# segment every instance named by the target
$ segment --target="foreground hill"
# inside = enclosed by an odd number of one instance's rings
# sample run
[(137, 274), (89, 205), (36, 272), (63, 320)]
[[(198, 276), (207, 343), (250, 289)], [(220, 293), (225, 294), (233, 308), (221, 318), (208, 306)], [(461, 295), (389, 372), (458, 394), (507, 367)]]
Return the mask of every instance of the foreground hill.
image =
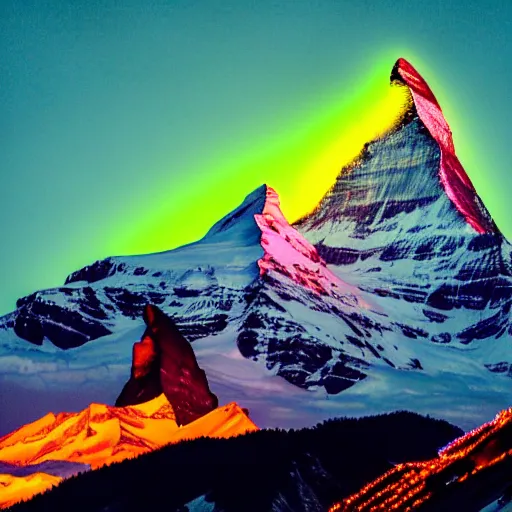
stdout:
[(455, 510), (462, 510), (466, 512), (493, 512), (509, 510), (512, 505), (512, 407), (498, 414), (495, 419), (456, 440), (440, 451), (436, 458), (421, 462), (399, 464), (342, 502), (331, 507), (330, 512), (356, 512), (377, 511), (387, 512), (391, 510), (427, 512), (447, 512)]

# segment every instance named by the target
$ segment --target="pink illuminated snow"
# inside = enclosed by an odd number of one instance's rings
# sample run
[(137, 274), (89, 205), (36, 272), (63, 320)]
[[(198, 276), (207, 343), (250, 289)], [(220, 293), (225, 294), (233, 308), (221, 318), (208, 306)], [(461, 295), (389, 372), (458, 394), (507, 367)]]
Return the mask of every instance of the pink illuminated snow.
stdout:
[(439, 145), (441, 151), (440, 174), (440, 180), (446, 193), (457, 209), (471, 226), (479, 233), (486, 233), (499, 232), (489, 214), (485, 210), (470, 180), (455, 153), (451, 130), (433, 93), (425, 81), (414, 68), (411, 64), (404, 59), (399, 59), (395, 67), (396, 71), (411, 91), (418, 115), (429, 132)]
[(354, 292), (353, 287), (342, 281), (328, 269), (325, 262), (319, 255), (315, 247), (311, 244), (297, 231), (290, 225), (280, 210), (280, 203), (278, 195), (272, 188), (267, 186), (265, 205), (262, 214), (255, 214), (255, 220), (262, 233), (261, 238), (261, 244), (265, 252), (263, 257), (258, 262), (261, 276), (273, 270), (285, 275), (294, 281), (318, 294), (332, 296)]

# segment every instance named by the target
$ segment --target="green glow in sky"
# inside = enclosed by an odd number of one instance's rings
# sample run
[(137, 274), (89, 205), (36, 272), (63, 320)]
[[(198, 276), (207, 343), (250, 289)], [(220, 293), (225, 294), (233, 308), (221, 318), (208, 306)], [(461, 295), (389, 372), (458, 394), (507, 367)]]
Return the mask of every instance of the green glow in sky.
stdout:
[(129, 224), (131, 230), (118, 232), (118, 226), (114, 224), (111, 228), (112, 251), (124, 254), (135, 254), (162, 251), (199, 239), (214, 223), (238, 205), (246, 195), (263, 183), (267, 183), (279, 192), (283, 212), (291, 222), (312, 210), (333, 183), (341, 168), (356, 157), (365, 143), (390, 129), (406, 106), (409, 96), (405, 88), (389, 84), (389, 59), (381, 59), (366, 76), (360, 77), (361, 87), (349, 97), (341, 97), (337, 92), (327, 103), (314, 105), (309, 116), (292, 119), (278, 132), (270, 133), (258, 140), (250, 140), (239, 150), (205, 163), (210, 171), (202, 182), (197, 182), (191, 170), (182, 169), (183, 177), (178, 191), (164, 181), (156, 186), (154, 198), (142, 208), (133, 210)]
[(275, 0), (271, 2), (186, 0), (127, 0), (121, 3), (89, 0), (0, 2), (0, 210), (2, 245), (0, 256), (0, 314), (14, 310), (16, 299), (40, 289), (61, 285), (68, 273), (107, 256), (167, 250), (201, 237), (215, 221), (238, 205), (245, 195), (264, 182), (278, 190), (284, 211), (291, 220), (311, 208), (344, 164), (359, 152), (361, 145), (388, 126), (404, 98), (389, 88), (389, 73), (398, 56), (408, 59), (424, 77), (436, 95), (451, 126), (458, 156), (502, 232), (511, 237), (510, 194), (512, 190), (512, 155), (509, 150), (512, 66), (511, 2), (468, 0), (444, 2), (362, 0), (358, 2), (339, 1)]

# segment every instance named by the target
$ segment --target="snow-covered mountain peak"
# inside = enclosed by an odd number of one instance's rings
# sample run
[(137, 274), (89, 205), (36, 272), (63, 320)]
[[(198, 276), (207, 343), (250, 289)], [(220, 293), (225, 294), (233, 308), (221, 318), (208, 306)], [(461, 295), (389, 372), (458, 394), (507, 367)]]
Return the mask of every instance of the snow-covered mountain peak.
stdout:
[(411, 92), (415, 108), (419, 118), (434, 140), (438, 143), (441, 154), (439, 169), (439, 179), (448, 197), (466, 220), (478, 233), (498, 233), (498, 229), (479, 197), (469, 178), (456, 155), (451, 130), (443, 114), (440, 106), (434, 94), (426, 82), (411, 64), (401, 57), (396, 63), (391, 74), (391, 80), (396, 80), (406, 85)]
[(275, 190), (267, 186), (265, 206), (262, 213), (254, 216), (256, 223), (261, 231), (261, 244), (264, 251), (264, 256), (258, 260), (261, 277), (267, 274), (279, 274), (312, 291), (316, 294), (336, 296), (347, 292), (349, 287), (344, 283), (328, 269), (325, 262), (319, 255), (317, 249), (289, 224), (281, 210), (279, 196)]
[(268, 196), (269, 187), (263, 184), (248, 195), (238, 207), (214, 224), (204, 237), (203, 241), (209, 240), (213, 237), (230, 237), (240, 235), (253, 239), (254, 235), (258, 238), (259, 234), (254, 221), (254, 215), (262, 213), (265, 209)]

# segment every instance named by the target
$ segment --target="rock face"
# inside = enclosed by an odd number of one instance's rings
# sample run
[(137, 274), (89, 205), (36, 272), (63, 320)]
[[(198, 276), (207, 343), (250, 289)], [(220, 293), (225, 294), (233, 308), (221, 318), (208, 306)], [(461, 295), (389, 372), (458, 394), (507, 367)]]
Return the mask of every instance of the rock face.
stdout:
[[(351, 323), (362, 315), (358, 312), (364, 307), (358, 296), (358, 290), (344, 282), (329, 269), (315, 247), (290, 225), (281, 212), (278, 196), (272, 188), (266, 186), (266, 201), (261, 213), (255, 216), (256, 223), (261, 231), (261, 244), (265, 253), (258, 261), (260, 279), (247, 288), (246, 300), (247, 306), (245, 318), (239, 329), (237, 344), (240, 351), (245, 357), (264, 361), (267, 367), (297, 386), (306, 388), (321, 384), (329, 394), (335, 394), (351, 386), (367, 376), (360, 370), (369, 367), (365, 360), (352, 355), (352, 351), (343, 351), (338, 344), (330, 339), (332, 332), (323, 332), (314, 325), (321, 325), (324, 314), (335, 316), (340, 323), (335, 340), (346, 334), (349, 340), (354, 332), (361, 332)], [(354, 336), (355, 346), (360, 344)], [(300, 310), (301, 318), (296, 317)], [(359, 347), (355, 352), (359, 355)]]
[(218, 398), (210, 391), (205, 373), (198, 365), (192, 348), (189, 343), (181, 334), (172, 320), (162, 313), (160, 309), (153, 305), (147, 305), (144, 310), (144, 318), (147, 328), (140, 342), (135, 343), (133, 349), (133, 359), (130, 379), (124, 387), (116, 402), (116, 406), (121, 407), (139, 404), (155, 398), (163, 392), (172, 405), (178, 425), (186, 425), (218, 407)]
[(294, 225), (315, 247), (337, 276), (348, 279), (383, 305), (383, 312), (390, 318), (400, 309), (402, 321), (393, 324), (403, 327), (403, 336), (428, 339), (435, 343), (450, 343), (457, 346), (473, 344), (479, 340), (511, 337), (510, 310), (512, 303), (511, 250), (482, 203), (455, 154), (450, 130), (435, 98), (428, 86), (410, 64), (400, 58), (392, 71), (392, 80), (409, 88), (413, 98), (413, 109), (394, 132), (367, 145), (357, 160), (341, 172), (334, 185), (311, 214)]
[[(181, 334), (194, 345), (201, 365), (214, 378), (221, 401), (237, 400), (239, 395), (265, 398), (263, 417), (274, 399), (276, 415), (272, 425), (280, 426), (284, 399), (287, 411), (295, 411), (300, 394), (283, 385), (281, 403), (265, 377), (278, 376), (297, 387), (331, 397), (353, 392), (365, 405), (350, 411), (383, 412), (379, 404), (439, 415), (441, 397), (456, 393), (450, 402), (460, 404), (460, 425), (482, 423), (485, 418), (466, 411), (490, 400), (474, 391), (484, 389), (493, 393), (494, 413), (508, 403), (501, 390), (508, 387), (512, 359), (510, 310), (512, 306), (512, 249), (494, 224), (455, 155), (451, 133), (433, 93), (412, 66), (400, 58), (391, 74), (392, 87), (407, 87), (412, 107), (388, 134), (368, 143), (355, 161), (341, 171), (334, 185), (312, 213), (291, 226), (280, 211), (277, 193), (265, 184), (249, 194), (239, 207), (215, 224), (200, 241), (158, 254), (108, 258), (71, 274), (63, 287), (37, 292), (18, 301), (18, 309), (0, 320), (0, 377), (17, 385), (49, 388), (69, 382), (85, 382), (97, 400), (109, 402), (103, 381), (124, 373), (133, 339), (139, 339), (145, 304), (152, 303), (174, 320)], [(167, 357), (151, 335), (134, 348), (134, 363), (131, 395), (141, 400), (155, 394), (164, 381), (156, 378), (157, 357)], [(427, 400), (409, 399), (399, 389), (407, 389), (412, 398), (424, 394)], [(256, 384), (245, 376), (259, 374)], [(332, 403), (322, 409), (328, 417)], [(220, 393), (235, 394), (225, 400)]]
[(428, 85), (410, 63), (404, 59), (400, 59), (395, 63), (390, 79), (399, 81), (409, 88), (413, 98), (415, 109), (419, 118), (430, 135), (438, 144), (440, 153), (439, 170), (439, 180), (446, 194), (457, 210), (474, 230), (481, 234), (486, 233), (500, 233), (482, 202), (456, 155), (450, 128), (444, 117), (440, 106)]
[[(48, 301), (45, 293), (35, 293), (17, 301), (17, 309), (12, 322), (13, 330), (19, 337), (37, 345), (42, 345), (44, 338), (51, 339), (54, 345), (63, 349), (79, 346), (91, 340), (111, 334), (110, 330), (103, 323), (108, 317), (96, 295), (90, 287), (86, 287), (75, 294), (74, 303), (79, 304), (79, 308), (62, 307), (56, 302)], [(54, 291), (60, 295), (69, 296), (66, 288)]]

